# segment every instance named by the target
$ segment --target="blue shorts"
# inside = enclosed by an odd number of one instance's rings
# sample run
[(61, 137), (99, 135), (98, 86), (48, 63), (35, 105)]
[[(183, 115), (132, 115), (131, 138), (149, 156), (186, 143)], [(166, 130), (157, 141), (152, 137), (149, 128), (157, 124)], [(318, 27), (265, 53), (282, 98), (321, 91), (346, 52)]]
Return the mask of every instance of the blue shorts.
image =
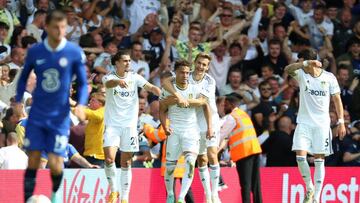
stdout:
[(24, 145), (26, 150), (33, 151), (45, 151), (48, 153), (53, 153), (59, 156), (65, 157), (66, 147), (67, 146), (70, 132), (70, 122), (69, 118), (66, 118), (62, 120), (55, 120), (40, 119), (43, 121), (35, 121), (31, 119), (28, 120), (25, 130), (25, 138)]

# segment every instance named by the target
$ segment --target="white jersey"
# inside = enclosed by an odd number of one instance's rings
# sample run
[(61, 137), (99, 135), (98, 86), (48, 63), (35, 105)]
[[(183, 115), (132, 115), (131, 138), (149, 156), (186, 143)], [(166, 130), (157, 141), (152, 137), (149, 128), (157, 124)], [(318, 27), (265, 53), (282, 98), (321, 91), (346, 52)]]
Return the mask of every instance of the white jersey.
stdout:
[(106, 88), (105, 118), (104, 116), (106, 126), (131, 127), (136, 127), (137, 125), (139, 107), (138, 100), (138, 87), (144, 87), (147, 82), (143, 77), (137, 74), (129, 71), (125, 77), (119, 77), (115, 72), (111, 72), (103, 77), (103, 82), (105, 85), (106, 81), (124, 79), (128, 86), (127, 88), (122, 88), (119, 86), (112, 88)]
[[(196, 108), (184, 108), (180, 107), (177, 105), (172, 105), (168, 107), (168, 117), (170, 121), (170, 127), (175, 131), (180, 131), (188, 129), (198, 129), (196, 110)], [(185, 99), (193, 99), (197, 98), (200, 94), (200, 92), (197, 86), (190, 84), (189, 83), (186, 89), (179, 89), (175, 84), (174, 86), (175, 90)], [(171, 95), (170, 93), (165, 90), (162, 90), (162, 94), (160, 98), (161, 99), (163, 99)]]
[[(216, 98), (215, 94), (216, 88), (216, 83), (214, 79), (208, 74), (205, 74), (204, 78), (203, 79), (199, 81), (195, 81), (193, 77), (193, 73), (191, 73), (189, 79), (189, 84), (193, 84), (198, 86), (198, 89), (202, 90), (201, 93), (202, 94), (208, 98), (208, 101), (210, 106), (212, 118), (212, 127), (215, 131), (215, 127), (218, 126), (219, 118), (216, 103)], [(197, 108), (197, 115), (198, 123), (201, 132), (206, 132), (207, 130), (207, 125), (204, 113), (203, 108)]]
[(306, 124), (312, 126), (319, 126), (330, 125), (329, 107), (331, 95), (341, 92), (337, 80), (333, 74), (324, 70), (319, 77), (314, 78), (309, 74), (305, 73), (303, 69), (300, 69), (294, 72), (297, 74), (293, 77), (298, 81), (300, 89), (300, 97), (299, 110), (297, 118), (297, 123), (301, 123)]

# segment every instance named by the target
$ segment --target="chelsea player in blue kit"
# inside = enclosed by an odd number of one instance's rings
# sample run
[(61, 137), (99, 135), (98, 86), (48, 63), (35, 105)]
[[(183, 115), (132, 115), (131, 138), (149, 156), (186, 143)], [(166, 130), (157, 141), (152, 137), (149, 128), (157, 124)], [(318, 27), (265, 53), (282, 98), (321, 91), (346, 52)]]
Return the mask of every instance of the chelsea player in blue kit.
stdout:
[(60, 185), (63, 174), (63, 158), (68, 141), (70, 122), (70, 109), (69, 100), (70, 92), (73, 76), (76, 75), (77, 91), (77, 106), (73, 112), (80, 120), (84, 120), (85, 116), (83, 109), (87, 102), (87, 80), (85, 70), (85, 56), (80, 47), (66, 40), (65, 35), (67, 24), (66, 16), (63, 12), (56, 10), (49, 14), (46, 19), (46, 29), (48, 36), (43, 42), (35, 45), (28, 50), (23, 72), (21, 74), (17, 89), (15, 111), (21, 111), (23, 107), (21, 103), (25, 89), (28, 76), (33, 69), (37, 78), (36, 88), (33, 93), (33, 103), (29, 115), (29, 119), (26, 128), (26, 133), (24, 145), (29, 156), (28, 167), (25, 173), (24, 184), (24, 189), (25, 201), (32, 196), (34, 189), (36, 177), (36, 171), (39, 166), (40, 161), (41, 151), (45, 150), (48, 154), (48, 163), (50, 170), (53, 186), (52, 188), (53, 194), (52, 198), (55, 202), (55, 195)]

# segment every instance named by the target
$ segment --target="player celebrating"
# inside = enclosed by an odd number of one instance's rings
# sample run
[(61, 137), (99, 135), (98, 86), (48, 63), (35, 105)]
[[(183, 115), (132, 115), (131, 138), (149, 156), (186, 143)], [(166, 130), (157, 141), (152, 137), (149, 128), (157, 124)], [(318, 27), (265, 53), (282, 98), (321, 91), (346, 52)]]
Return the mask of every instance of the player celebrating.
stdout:
[(71, 84), (74, 74), (76, 77), (78, 97), (77, 106), (74, 111), (80, 120), (84, 120), (85, 116), (83, 109), (87, 102), (87, 82), (85, 70), (85, 56), (80, 48), (76, 45), (69, 42), (65, 39), (67, 23), (66, 16), (63, 12), (56, 10), (49, 14), (46, 19), (46, 29), (48, 36), (43, 42), (35, 45), (29, 49), (23, 70), (20, 77), (17, 89), (15, 111), (22, 111), (22, 107), (21, 103), (29, 75), (33, 69), (37, 77), (37, 83), (33, 95), (33, 103), (29, 115), (29, 119), (26, 128), (26, 138), (24, 144), (29, 156), (28, 167), (25, 173), (24, 184), (24, 189), (25, 201), (31, 196), (34, 190), (36, 175), (36, 170), (39, 166), (41, 151), (45, 150), (48, 154), (48, 164), (50, 168), (51, 178), (53, 185), (52, 189), (53, 193), (52, 200), (55, 201), (55, 194), (59, 187), (62, 179), (63, 158), (68, 141), (70, 123), (69, 112), (70, 114), (69, 97)]
[[(201, 137), (200, 142), (200, 147), (198, 159), (199, 172), (202, 181), (206, 196), (207, 202), (217, 203), (221, 201), (218, 196), (218, 185), (220, 173), (220, 168), (217, 155), (219, 140), (219, 133), (220, 129), (218, 124), (219, 122), (219, 118), (217, 110), (215, 93), (216, 89), (216, 82), (211, 76), (206, 73), (208, 70), (211, 59), (211, 56), (205, 53), (199, 53), (195, 59), (195, 70), (189, 75), (189, 83), (199, 87), (209, 100), (210, 110), (211, 108), (212, 127), (214, 134), (207, 136), (207, 125), (203, 110), (202, 108), (197, 108), (197, 114), (198, 124), (200, 128), (200, 133)], [(169, 81), (164, 82), (164, 88), (177, 97), (179, 101), (185, 100), (175, 90)], [(210, 164), (210, 175), (207, 166), (209, 160)], [(210, 190), (210, 179), (212, 188)]]
[(105, 124), (106, 128), (104, 134), (105, 172), (111, 189), (111, 193), (109, 198), (109, 202), (116, 202), (119, 196), (119, 193), (117, 187), (116, 166), (114, 162), (117, 150), (120, 146), (121, 154), (121, 203), (127, 203), (130, 190), (132, 176), (131, 169), (131, 163), (133, 152), (139, 151), (139, 145), (137, 132), (138, 112), (139, 109), (138, 105), (138, 86), (159, 96), (160, 94), (160, 89), (146, 81), (144, 78), (136, 73), (130, 72), (130, 61), (131, 61), (129, 53), (124, 51), (119, 51), (111, 60), (112, 65), (115, 65), (116, 71), (110, 73), (103, 78), (103, 82), (106, 88), (105, 118)]
[[(209, 108), (207, 95), (201, 95), (199, 91), (204, 92), (195, 85), (189, 83), (190, 63), (184, 60), (175, 62), (175, 69), (176, 75), (174, 88), (179, 95), (183, 98), (186, 98), (190, 108), (183, 108), (177, 105), (177, 99), (168, 92), (163, 90), (160, 106), (160, 120), (168, 136), (166, 150), (166, 164), (165, 183), (167, 191), (167, 203), (173, 203), (175, 199), (173, 190), (174, 178), (174, 172), (178, 158), (182, 153), (185, 157), (185, 173), (182, 182), (181, 190), (179, 195), (178, 202), (184, 202), (184, 198), (192, 182), (195, 163), (199, 150), (199, 144), (200, 136), (197, 122), (196, 107), (203, 107), (206, 118), (207, 126), (207, 137), (212, 135), (210, 107)], [(170, 127), (166, 126), (166, 123), (167, 113), (170, 121)]]
[[(294, 138), (292, 150), (296, 151), (296, 156), (298, 167), (306, 185), (307, 192), (304, 199), (304, 203), (320, 202), (320, 196), (325, 175), (324, 157), (332, 153), (331, 146), (331, 135), (329, 109), (330, 102), (330, 98), (332, 98), (339, 118), (338, 123), (338, 131), (336, 136), (343, 138), (345, 132), (343, 108), (340, 96), (340, 89), (337, 80), (333, 74), (322, 69), (322, 64), (316, 60), (318, 54), (312, 49), (308, 49), (299, 53), (299, 58), (305, 61), (289, 65), (284, 69), (289, 75), (293, 77), (299, 82), (300, 92), (300, 99), (299, 110), (297, 118), (297, 126), (294, 134)], [(314, 154), (315, 160), (315, 171), (314, 175), (315, 189), (312, 182), (310, 169), (306, 159), (307, 152)]]

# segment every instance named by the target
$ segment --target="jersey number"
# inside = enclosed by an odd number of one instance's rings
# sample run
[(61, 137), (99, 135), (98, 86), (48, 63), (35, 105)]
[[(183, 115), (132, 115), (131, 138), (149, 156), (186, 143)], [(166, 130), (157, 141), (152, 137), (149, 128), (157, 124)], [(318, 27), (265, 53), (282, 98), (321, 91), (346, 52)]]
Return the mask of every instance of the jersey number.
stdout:
[(130, 140), (131, 140), (131, 144), (129, 145), (135, 145), (136, 139), (135, 137), (131, 137)]
[(325, 143), (325, 147), (328, 147), (329, 145), (329, 138), (326, 138)]
[(52, 68), (43, 72), (43, 75), (44, 79), (43, 79), (41, 84), (44, 91), (49, 92), (47, 93), (52, 93), (56, 91), (60, 88), (60, 83), (61, 85), (59, 78), (59, 74), (58, 70)]
[(55, 139), (54, 152), (61, 153), (64, 151), (68, 142), (68, 140), (67, 136), (56, 135)]

